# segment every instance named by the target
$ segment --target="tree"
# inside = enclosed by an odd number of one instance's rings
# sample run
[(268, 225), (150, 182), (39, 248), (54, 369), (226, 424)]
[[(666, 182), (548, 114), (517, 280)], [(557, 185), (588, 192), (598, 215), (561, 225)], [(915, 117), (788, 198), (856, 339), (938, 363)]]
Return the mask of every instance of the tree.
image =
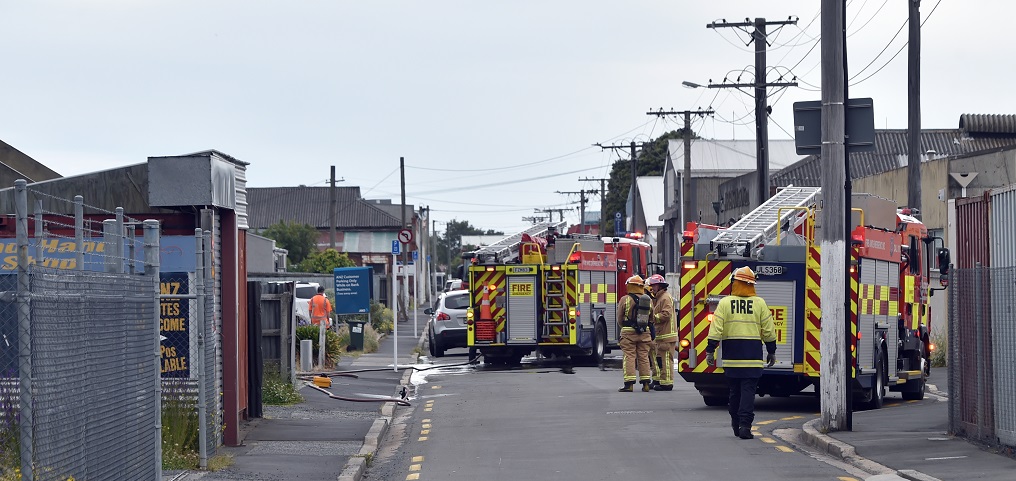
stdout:
[(329, 248), (324, 251), (312, 253), (299, 263), (298, 268), (299, 272), (308, 272), (329, 274), (333, 273), (335, 268), (344, 267), (355, 267), (356, 265), (348, 256), (345, 252), (339, 253), (336, 249)]
[(503, 232), (497, 231), (490, 229), (484, 230), (470, 225), (468, 221), (462, 221), (452, 220), (447, 223), (445, 231), (442, 236), (438, 236), (437, 240), (436, 255), (437, 264), (451, 266), (450, 271), (461, 263), (460, 255), (464, 248), (474, 248), (477, 246), (463, 246), (461, 243), (461, 237), (465, 235), (503, 235)]
[(278, 247), (288, 250), (288, 260), (291, 265), (296, 265), (300, 263), (312, 253), (317, 250), (318, 231), (312, 225), (281, 221), (279, 223), (269, 226), (261, 235), (275, 240)]
[[(613, 219), (613, 213), (620, 212), (625, 216), (627, 201), (632, 184), (630, 159), (619, 159), (613, 163), (608, 182), (608, 192), (604, 203), (606, 212), (600, 213), (609, 219)], [(636, 167), (638, 176), (662, 175), (665, 167), (669, 148), (669, 139), (683, 139), (684, 128), (666, 133), (654, 140), (643, 145), (639, 153)], [(614, 235), (613, 222), (607, 222), (605, 236)], [(692, 138), (698, 138), (693, 132)]]

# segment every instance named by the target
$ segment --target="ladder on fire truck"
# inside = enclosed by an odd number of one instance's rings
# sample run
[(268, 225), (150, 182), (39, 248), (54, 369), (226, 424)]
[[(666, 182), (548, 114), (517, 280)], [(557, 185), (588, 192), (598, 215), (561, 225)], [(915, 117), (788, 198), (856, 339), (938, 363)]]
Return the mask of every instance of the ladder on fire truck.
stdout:
[(796, 187), (792, 185), (782, 189), (758, 207), (746, 215), (728, 228), (722, 230), (711, 242), (711, 247), (725, 249), (740, 247), (746, 247), (746, 256), (755, 248), (774, 238), (779, 232), (780, 223), (800, 213), (788, 208), (808, 206), (813, 203), (821, 191), (821, 187)]
[(481, 262), (513, 263), (519, 261), (520, 250), (523, 234), (527, 234), (532, 237), (540, 237), (545, 238), (552, 233), (561, 233), (567, 224), (563, 221), (558, 222), (550, 222), (540, 223), (520, 232), (503, 238), (494, 243), (480, 248), (472, 252), (472, 256), (477, 258)]

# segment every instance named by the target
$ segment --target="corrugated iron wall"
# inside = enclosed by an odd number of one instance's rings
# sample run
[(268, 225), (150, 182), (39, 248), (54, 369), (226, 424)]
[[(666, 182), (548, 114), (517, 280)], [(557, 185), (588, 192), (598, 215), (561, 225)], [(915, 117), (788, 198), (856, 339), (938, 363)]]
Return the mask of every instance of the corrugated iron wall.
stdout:
[(956, 199), (956, 227), (957, 233), (955, 258), (954, 263), (957, 268), (964, 269), (972, 268), (979, 264), (986, 267), (990, 265), (989, 242), (989, 196), (986, 194), (980, 197)]

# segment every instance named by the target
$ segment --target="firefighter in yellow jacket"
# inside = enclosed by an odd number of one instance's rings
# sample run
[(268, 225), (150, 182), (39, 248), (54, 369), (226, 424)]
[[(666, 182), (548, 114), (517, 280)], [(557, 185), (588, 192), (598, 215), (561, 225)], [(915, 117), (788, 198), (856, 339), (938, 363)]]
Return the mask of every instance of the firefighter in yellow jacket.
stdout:
[[(619, 302), (617, 308), (617, 322), (620, 328), (620, 337), (619, 344), (623, 352), (624, 386), (617, 391), (622, 392), (631, 392), (637, 379), (641, 381), (643, 391), (649, 393), (651, 380), (649, 361), (649, 346), (652, 341), (648, 329), (650, 311), (651, 307), (649, 297), (644, 294), (643, 279), (638, 274), (628, 278), (626, 282), (627, 294)], [(638, 369), (638, 378), (636, 376), (636, 364)]]
[[(775, 365), (776, 337), (772, 315), (765, 301), (756, 295), (755, 289), (756, 279), (755, 273), (748, 267), (742, 267), (734, 271), (731, 295), (722, 298), (714, 311), (707, 338), (706, 361), (709, 366), (716, 366), (715, 349), (722, 343), (723, 370), (728, 381), (729, 395), (729, 413), (734, 434), (742, 439), (752, 439), (751, 426), (754, 419), (754, 399), (758, 382), (764, 367)], [(767, 353), (763, 362), (763, 345)]]
[(652, 321), (655, 326), (656, 359), (649, 360), (658, 366), (658, 376), (654, 378), (654, 389), (658, 391), (671, 391), (674, 385), (673, 372), (674, 361), (673, 357), (678, 339), (677, 321), (673, 299), (668, 290), (669, 285), (662, 275), (655, 274), (646, 279), (646, 285), (654, 299), (652, 313)]

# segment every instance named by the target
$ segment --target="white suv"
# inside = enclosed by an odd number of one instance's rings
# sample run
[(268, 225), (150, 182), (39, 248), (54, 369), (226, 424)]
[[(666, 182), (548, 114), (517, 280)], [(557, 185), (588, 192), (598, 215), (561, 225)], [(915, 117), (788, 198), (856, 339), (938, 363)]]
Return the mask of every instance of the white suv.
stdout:
[(320, 284), (311, 282), (298, 282), (295, 284), (294, 301), (294, 309), (297, 322), (297, 325), (310, 325), (309, 306), (309, 301), (317, 294), (317, 290)]

